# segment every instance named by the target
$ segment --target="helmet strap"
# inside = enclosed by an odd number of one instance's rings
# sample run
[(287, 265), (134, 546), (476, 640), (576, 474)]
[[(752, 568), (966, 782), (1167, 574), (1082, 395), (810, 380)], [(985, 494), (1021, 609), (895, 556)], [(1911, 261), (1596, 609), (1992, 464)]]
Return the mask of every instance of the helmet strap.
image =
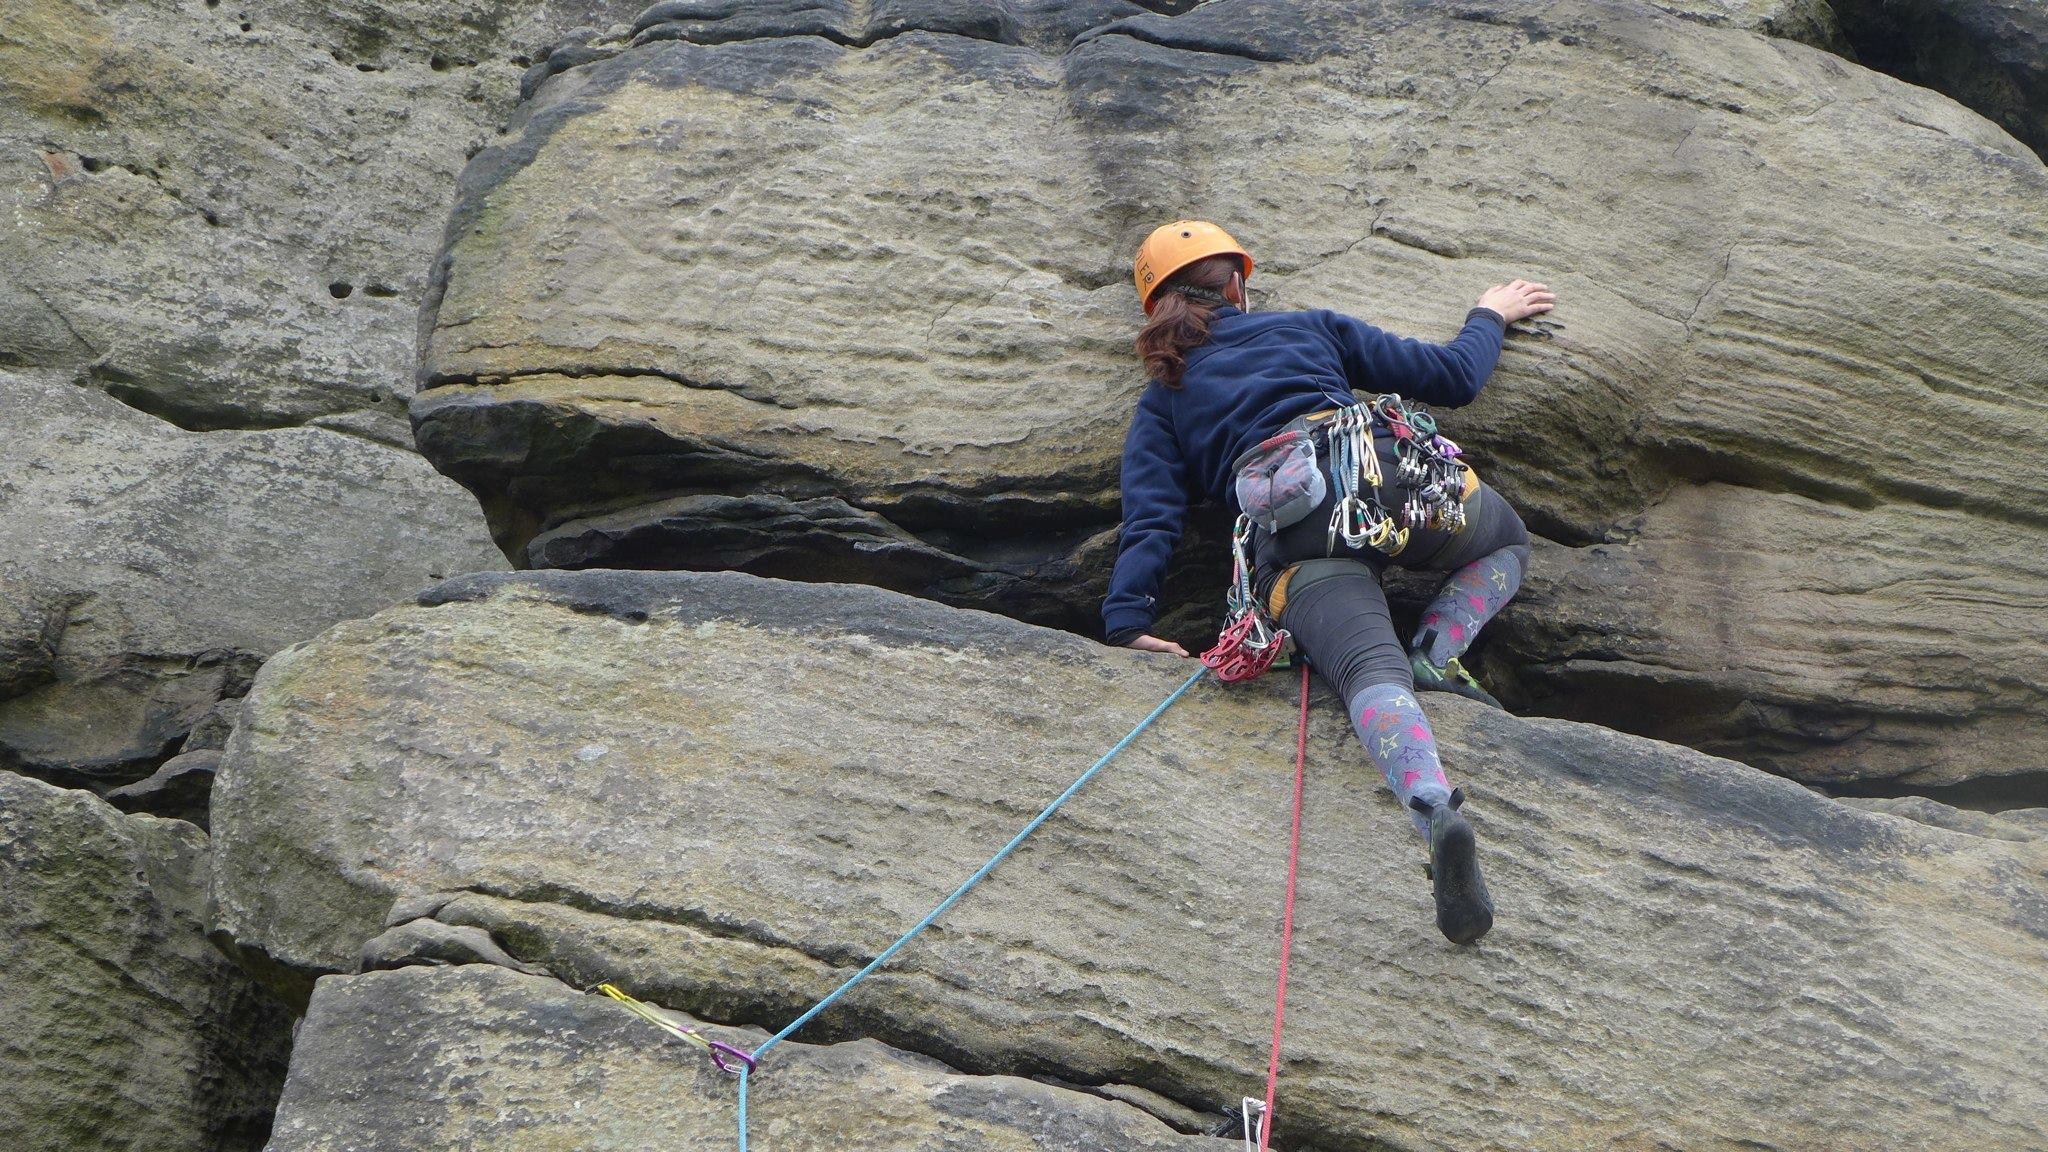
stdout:
[(1231, 303), (1224, 294), (1213, 290), (1192, 285), (1170, 285), (1167, 290), (1175, 292), (1188, 298), (1218, 305), (1227, 305)]

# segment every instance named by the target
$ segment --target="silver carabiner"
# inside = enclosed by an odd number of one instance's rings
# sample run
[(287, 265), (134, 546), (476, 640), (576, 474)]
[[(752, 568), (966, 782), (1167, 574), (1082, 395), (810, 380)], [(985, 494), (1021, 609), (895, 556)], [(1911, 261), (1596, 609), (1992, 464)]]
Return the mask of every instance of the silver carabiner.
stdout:
[(1353, 526), (1355, 515), (1367, 506), (1356, 495), (1348, 495), (1339, 500), (1333, 512), (1329, 529), (1326, 538), (1326, 554), (1334, 556), (1337, 541), (1340, 536), (1348, 547), (1356, 548), (1363, 539)]

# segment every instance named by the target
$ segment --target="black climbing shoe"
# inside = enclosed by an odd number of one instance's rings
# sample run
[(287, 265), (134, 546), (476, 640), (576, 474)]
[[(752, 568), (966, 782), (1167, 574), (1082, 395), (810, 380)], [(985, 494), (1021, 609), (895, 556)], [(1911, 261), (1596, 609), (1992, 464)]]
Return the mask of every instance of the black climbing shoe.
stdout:
[(1441, 667), (1434, 664), (1424, 655), (1434, 634), (1433, 628), (1416, 639), (1414, 648), (1410, 652), (1414, 683), (1417, 691), (1439, 691), (1453, 693), (1505, 711), (1500, 702), (1483, 688), (1455, 656)]
[(1432, 805), (1418, 798), (1410, 800), (1411, 807), (1428, 817), (1429, 873), (1433, 883), (1438, 927), (1449, 940), (1460, 945), (1475, 943), (1491, 929), (1494, 917), (1493, 905), (1477, 861), (1475, 836), (1469, 821), (1458, 811), (1464, 801), (1462, 790), (1454, 790), (1448, 803)]

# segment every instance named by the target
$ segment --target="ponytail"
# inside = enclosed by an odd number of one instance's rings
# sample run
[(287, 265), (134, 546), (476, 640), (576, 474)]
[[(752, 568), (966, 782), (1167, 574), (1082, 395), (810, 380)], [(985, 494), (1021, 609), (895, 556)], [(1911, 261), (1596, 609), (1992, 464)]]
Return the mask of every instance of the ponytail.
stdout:
[(1193, 300), (1169, 288), (1161, 292), (1150, 321), (1137, 337), (1136, 344), (1149, 377), (1170, 388), (1179, 389), (1185, 369), (1185, 353), (1207, 341), (1215, 307), (1204, 302)]
[(1150, 319), (1134, 342), (1150, 378), (1173, 390), (1181, 387), (1186, 365), (1186, 353), (1207, 343), (1216, 309), (1223, 301), (1221, 292), (1244, 267), (1236, 258), (1223, 256), (1206, 258), (1174, 274), (1156, 294)]

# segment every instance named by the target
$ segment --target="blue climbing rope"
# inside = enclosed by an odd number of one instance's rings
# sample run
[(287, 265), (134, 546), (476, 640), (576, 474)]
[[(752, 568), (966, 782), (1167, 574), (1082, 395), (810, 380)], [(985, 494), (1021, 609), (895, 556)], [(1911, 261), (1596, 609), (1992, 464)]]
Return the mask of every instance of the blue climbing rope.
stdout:
[(1125, 736), (1047, 806), (989, 860), (922, 919), (852, 977), (758, 1047), (739, 1068), (738, 1103), (739, 1152), (747, 1152), (747, 1117), (749, 1076), (757, 1061), (770, 1049), (794, 1033), (880, 967), (943, 914), (991, 872), (1126, 747), (1208, 672), (1204, 667), (1171, 693)]

